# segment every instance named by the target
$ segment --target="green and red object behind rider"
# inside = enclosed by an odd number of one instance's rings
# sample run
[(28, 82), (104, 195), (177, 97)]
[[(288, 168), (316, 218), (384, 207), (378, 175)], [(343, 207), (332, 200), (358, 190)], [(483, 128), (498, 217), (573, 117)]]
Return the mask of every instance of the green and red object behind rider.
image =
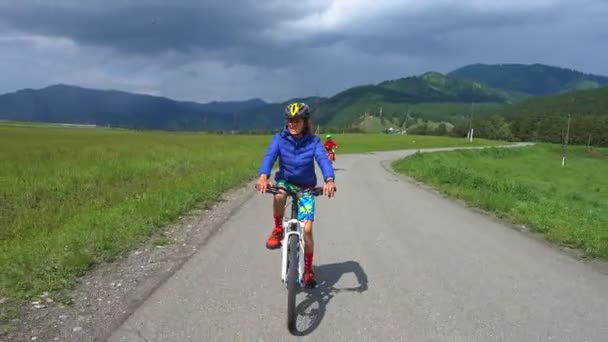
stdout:
[(325, 148), (328, 152), (332, 150), (333, 148), (337, 148), (339, 145), (334, 141), (332, 136), (331, 134), (327, 134), (326, 137), (326, 141), (324, 142), (324, 146)]
[(335, 153), (333, 149), (338, 148), (338, 144), (334, 141), (331, 134), (327, 134), (326, 136), (326, 140), (324, 144), (324, 146), (331, 162), (335, 161)]

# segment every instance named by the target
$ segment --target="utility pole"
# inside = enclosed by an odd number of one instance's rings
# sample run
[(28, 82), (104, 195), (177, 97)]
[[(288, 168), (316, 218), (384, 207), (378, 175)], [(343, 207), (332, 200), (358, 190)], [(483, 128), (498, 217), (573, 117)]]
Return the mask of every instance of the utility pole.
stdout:
[(469, 127), (469, 131), (467, 136), (470, 142), (472, 143), (473, 139), (473, 135), (474, 129), (472, 123), (473, 122), (474, 106), (473, 102), (471, 102), (471, 110)]
[(405, 125), (404, 129), (406, 136), (407, 134), (407, 127), (408, 127), (407, 125), (410, 113), (410, 108), (409, 104), (407, 104), (407, 108), (405, 120), (405, 124), (403, 125)]
[(472, 83), (471, 94), (471, 108), (470, 112), (469, 129), (467, 134), (467, 138), (472, 144), (473, 138), (473, 128), (472, 121), (473, 123), (474, 105), (474, 82)]
[[(317, 87), (316, 92), (316, 105), (315, 103), (316, 108), (314, 114), (315, 114), (313, 118), (313, 123), (319, 118), (320, 114), (320, 104), (319, 91)], [(315, 129), (315, 133), (316, 135), (319, 131), (319, 125), (317, 125), (317, 127)]]
[(563, 146), (562, 149), (562, 167), (566, 166), (565, 165), (566, 159), (566, 147), (568, 143), (569, 137), (570, 124), (571, 120), (571, 116), (572, 115), (568, 114), (567, 128)]
[(566, 137), (566, 146), (568, 143), (569, 139), (569, 135), (571, 119), (571, 115), (569, 113), (568, 118), (567, 126)]

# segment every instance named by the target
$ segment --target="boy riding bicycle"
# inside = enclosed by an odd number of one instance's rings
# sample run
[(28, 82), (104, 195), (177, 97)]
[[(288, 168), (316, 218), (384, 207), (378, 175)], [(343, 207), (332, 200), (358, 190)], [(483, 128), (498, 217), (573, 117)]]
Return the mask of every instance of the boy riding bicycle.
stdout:
[(332, 135), (331, 134), (327, 134), (326, 136), (326, 140), (324, 144), (324, 146), (331, 162), (335, 161), (335, 148), (338, 148), (338, 144), (332, 139)]
[[(269, 185), (268, 179), (271, 173), (271, 169), (277, 158), (279, 158), (279, 170), (275, 173), (276, 186), (293, 190), (313, 188), (317, 185), (317, 180), (314, 165), (315, 159), (321, 169), (325, 183), (323, 187), (323, 194), (329, 197), (333, 196), (335, 190), (334, 171), (319, 137), (312, 133), (309, 120), (310, 116), (310, 109), (305, 103), (291, 103), (285, 109), (284, 115), (287, 122), (285, 129), (274, 135), (262, 161), (256, 186), (257, 190), (264, 193)], [(304, 283), (307, 288), (316, 286), (316, 280), (312, 265), (314, 249), (313, 230), (315, 199), (314, 195), (306, 195), (298, 202), (298, 220), (304, 221), (305, 262)], [(274, 228), (266, 244), (267, 249), (280, 248), (283, 235), (282, 223), (284, 214), (287, 194), (284, 192), (273, 196), (273, 208)]]

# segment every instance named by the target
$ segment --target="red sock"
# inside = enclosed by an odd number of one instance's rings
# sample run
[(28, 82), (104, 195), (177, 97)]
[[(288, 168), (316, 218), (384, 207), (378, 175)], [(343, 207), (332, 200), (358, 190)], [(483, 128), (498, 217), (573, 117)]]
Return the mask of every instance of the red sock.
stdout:
[(312, 271), (312, 267), (313, 253), (309, 253), (305, 252), (305, 272), (307, 273)]
[(275, 228), (282, 228), (282, 224), (283, 218), (282, 216), (274, 216), (273, 214)]

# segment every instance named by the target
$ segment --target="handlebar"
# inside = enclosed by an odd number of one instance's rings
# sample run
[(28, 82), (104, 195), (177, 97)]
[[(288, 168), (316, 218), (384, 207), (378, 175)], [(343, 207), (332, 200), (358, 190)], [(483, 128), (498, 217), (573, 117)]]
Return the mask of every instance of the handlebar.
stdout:
[(309, 193), (313, 195), (314, 196), (318, 196), (323, 194), (323, 188), (321, 187), (317, 187), (296, 192), (292, 191), (288, 189), (274, 186), (269, 186), (265, 192), (273, 194), (277, 194), (281, 193), (281, 190), (285, 191), (289, 196), (296, 197), (300, 197), (305, 194)]
[[(288, 195), (294, 198), (298, 198), (301, 197), (306, 194), (311, 194), (314, 196), (319, 196), (323, 194), (323, 187), (317, 187), (300, 191), (295, 192), (285, 188), (274, 186), (270, 186), (266, 188), (266, 193), (274, 194), (278, 194), (281, 193), (281, 190), (285, 191)], [(337, 192), (337, 188), (335, 188), (333, 192)]]

